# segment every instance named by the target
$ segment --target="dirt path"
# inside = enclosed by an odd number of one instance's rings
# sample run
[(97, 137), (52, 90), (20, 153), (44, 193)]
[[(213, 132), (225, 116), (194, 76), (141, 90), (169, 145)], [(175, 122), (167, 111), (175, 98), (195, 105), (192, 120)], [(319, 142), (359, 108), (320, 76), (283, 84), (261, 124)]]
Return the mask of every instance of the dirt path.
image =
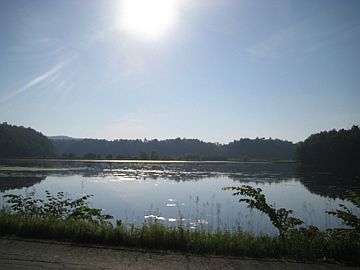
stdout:
[(178, 254), (164, 254), (153, 252), (146, 252), (107, 248), (91, 246), (80, 246), (66, 243), (26, 240), (6, 238), (0, 238), (0, 269), (90, 269), (166, 269), (168, 270), (175, 269), (264, 269), (268, 270), (275, 269), (297, 269), (301, 270), (314, 269), (360, 269), (356, 268), (344, 267), (332, 264), (306, 264), (280, 261), (241, 259), (235, 259), (211, 257), (193, 256)]

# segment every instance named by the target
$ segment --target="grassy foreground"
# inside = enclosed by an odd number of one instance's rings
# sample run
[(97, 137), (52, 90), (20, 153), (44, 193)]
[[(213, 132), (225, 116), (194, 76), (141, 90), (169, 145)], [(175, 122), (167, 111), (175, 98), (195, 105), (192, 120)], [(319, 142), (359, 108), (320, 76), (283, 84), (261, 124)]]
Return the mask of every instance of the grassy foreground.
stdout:
[[(168, 250), (200, 254), (253, 257), (258, 258), (282, 258), (306, 261), (334, 261), (343, 262), (350, 265), (360, 265), (360, 217), (354, 215), (344, 205), (342, 210), (328, 213), (338, 216), (350, 229), (336, 229), (321, 231), (313, 226), (302, 228), (294, 228), (303, 221), (291, 216), (292, 210), (282, 209), (277, 209), (267, 203), (265, 198), (260, 189), (255, 189), (248, 186), (224, 188), (235, 191), (234, 195), (246, 196), (239, 201), (247, 203), (249, 207), (255, 208), (267, 214), (275, 227), (280, 231), (278, 236), (263, 235), (259, 236), (244, 232), (240, 228), (236, 231), (230, 231), (224, 230), (216, 232), (201, 230), (196, 231), (188, 229), (180, 222), (177, 227), (168, 227), (158, 222), (146, 222), (142, 226), (126, 225), (118, 220), (115, 225), (110, 222), (113, 217), (102, 213), (101, 209), (90, 208), (88, 202), (89, 194), (74, 200), (65, 198), (63, 191), (54, 196), (47, 192), (46, 200), (37, 199), (32, 193), (28, 196), (14, 195), (5, 195), (8, 205), (0, 210), (0, 236), (14, 236), (30, 238), (47, 239), (90, 244), (97, 244), (147, 249)], [(351, 200), (358, 206), (360, 205), (360, 197), (354, 193)]]
[(97, 244), (141, 248), (168, 250), (187, 252), (198, 254), (207, 254), (269, 258), (284, 258), (309, 261), (332, 260), (339, 261), (354, 265), (360, 265), (360, 242), (354, 240), (350, 234), (345, 234), (322, 232), (315, 229), (294, 230), (283, 237), (269, 236), (255, 236), (241, 231), (235, 232), (221, 232), (213, 233), (201, 231), (190, 231), (182, 227), (170, 228), (158, 223), (146, 224), (140, 227), (120, 225), (114, 226), (107, 224), (94, 223), (80, 220), (61, 220), (50, 218), (32, 218), (19, 215), (1, 214), (0, 219), (0, 236), (11, 235), (21, 237), (58, 240), (90, 244)]

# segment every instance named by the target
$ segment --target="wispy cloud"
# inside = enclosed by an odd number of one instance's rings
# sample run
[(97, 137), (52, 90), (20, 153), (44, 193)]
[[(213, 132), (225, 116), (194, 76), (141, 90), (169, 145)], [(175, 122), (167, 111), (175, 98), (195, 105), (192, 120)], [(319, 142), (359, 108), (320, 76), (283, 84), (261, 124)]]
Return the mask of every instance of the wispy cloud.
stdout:
[(9, 92), (8, 94), (3, 96), (4, 97), (0, 97), (0, 104), (5, 104), (10, 101), (14, 99), (26, 91), (34, 87), (47, 80), (52, 80), (56, 79), (59, 75), (59, 72), (70, 62), (65, 60), (66, 61), (62, 61), (43, 73), (33, 78), (28, 82), (20, 88)]
[(295, 33), (296, 32), (294, 28), (288, 28), (283, 30), (282, 30), (274, 34), (267, 39), (247, 49), (246, 52), (250, 54), (252, 56), (258, 58), (265, 58), (272, 57), (276, 56), (279, 51), (283, 49), (289, 44), (293, 41), (294, 37), (296, 36)]

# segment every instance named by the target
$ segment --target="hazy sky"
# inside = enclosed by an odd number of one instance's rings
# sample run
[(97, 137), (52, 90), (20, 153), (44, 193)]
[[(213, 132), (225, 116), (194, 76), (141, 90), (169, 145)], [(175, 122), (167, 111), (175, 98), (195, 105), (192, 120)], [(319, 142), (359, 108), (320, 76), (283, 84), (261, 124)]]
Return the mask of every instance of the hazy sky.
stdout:
[(127, 1), (97, 0), (61, 0), (56, 1), (0, 0), (0, 121), (18, 125), (30, 126), (47, 135), (66, 135), (75, 137), (118, 138), (173, 138), (177, 137), (196, 138), (216, 142), (226, 142), (243, 137), (273, 137), (295, 141), (303, 140), (312, 133), (335, 128), (347, 128), (360, 123), (360, 1), (306, 0), (302, 1), (206, 0), (152, 0), (153, 6), (137, 0), (138, 6), (126, 7)]

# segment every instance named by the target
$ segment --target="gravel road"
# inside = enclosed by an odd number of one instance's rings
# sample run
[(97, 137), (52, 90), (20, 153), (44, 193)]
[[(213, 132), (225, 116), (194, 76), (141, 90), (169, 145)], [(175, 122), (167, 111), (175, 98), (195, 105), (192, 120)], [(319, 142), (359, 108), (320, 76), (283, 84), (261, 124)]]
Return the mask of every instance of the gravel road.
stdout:
[(150, 252), (92, 246), (76, 245), (67, 243), (7, 238), (0, 238), (0, 269), (12, 270), (23, 269), (127, 269), (131, 270), (136, 269), (182, 269), (263, 269), (267, 270), (276, 269), (297, 269), (301, 270), (320, 269), (360, 269), (353, 267), (345, 267), (340, 265), (330, 264), (306, 264), (302, 263), (268, 260), (239, 259), (215, 257), (208, 257), (170, 253)]

